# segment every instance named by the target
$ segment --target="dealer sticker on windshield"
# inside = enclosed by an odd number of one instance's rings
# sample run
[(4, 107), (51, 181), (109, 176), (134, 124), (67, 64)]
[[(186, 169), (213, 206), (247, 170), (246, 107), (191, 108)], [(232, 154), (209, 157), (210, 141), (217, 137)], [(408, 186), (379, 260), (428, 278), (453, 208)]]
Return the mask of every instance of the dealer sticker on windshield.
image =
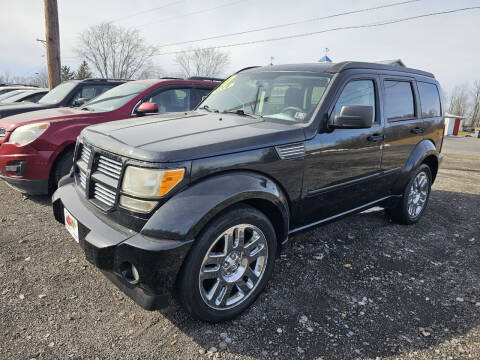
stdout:
[(304, 120), (306, 115), (306, 113), (304, 112), (297, 112), (294, 114), (294, 118), (300, 120)]
[(65, 226), (69, 233), (70, 233), (77, 243), (79, 242), (78, 227), (78, 223), (76, 219), (69, 213), (67, 209), (64, 209)]

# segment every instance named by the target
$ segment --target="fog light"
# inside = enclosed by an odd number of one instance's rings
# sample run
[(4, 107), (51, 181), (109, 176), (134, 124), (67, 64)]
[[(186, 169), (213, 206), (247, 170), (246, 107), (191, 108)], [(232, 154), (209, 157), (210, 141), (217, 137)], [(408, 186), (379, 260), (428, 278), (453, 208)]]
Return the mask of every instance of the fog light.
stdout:
[(138, 284), (139, 280), (139, 273), (137, 268), (132, 264), (128, 262), (124, 262), (120, 267), (120, 269), (123, 279), (129, 283), (135, 285), (133, 284)]
[(5, 167), (6, 172), (10, 172), (14, 173), (19, 176), (23, 176), (25, 173), (27, 164), (25, 160), (20, 160), (22, 161), (17, 161), (13, 164), (7, 165)]

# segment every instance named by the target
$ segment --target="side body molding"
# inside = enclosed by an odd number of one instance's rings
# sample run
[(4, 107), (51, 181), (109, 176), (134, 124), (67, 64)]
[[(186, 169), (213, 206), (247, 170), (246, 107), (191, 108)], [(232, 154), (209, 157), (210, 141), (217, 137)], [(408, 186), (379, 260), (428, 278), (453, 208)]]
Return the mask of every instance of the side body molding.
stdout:
[(425, 139), (416, 145), (409, 157), (398, 177), (392, 189), (392, 194), (395, 195), (402, 194), (406, 185), (417, 167), (424, 161), (424, 159), (431, 155), (434, 155), (438, 161), (439, 154), (434, 145), (432, 141)]
[(259, 173), (246, 171), (232, 171), (204, 179), (175, 195), (159, 208), (149, 220), (141, 231), (142, 235), (159, 239), (180, 240), (186, 241), (194, 239), (206, 224), (224, 209), (239, 202), (262, 200), (267, 201), (274, 205), (283, 220), (282, 229), (276, 228), (276, 233), (283, 237), (279, 241), (284, 241), (288, 235), (289, 223), (289, 206), (287, 198), (281, 188), (271, 179)]

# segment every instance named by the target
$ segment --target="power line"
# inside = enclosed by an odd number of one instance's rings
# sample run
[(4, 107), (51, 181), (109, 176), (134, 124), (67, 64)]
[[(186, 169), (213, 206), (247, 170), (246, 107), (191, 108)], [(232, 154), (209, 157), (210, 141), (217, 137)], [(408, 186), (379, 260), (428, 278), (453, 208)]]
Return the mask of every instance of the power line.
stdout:
[[(202, 50), (234, 47), (268, 42), (273, 41), (277, 41), (295, 38), (304, 37), (335, 31), (368, 28), (393, 24), (412, 20), (440, 15), (472, 10), (480, 9), (480, 6), (476, 6), (445, 11), (425, 14), (409, 17), (376, 23), (332, 28), (324, 30), (306, 33), (285, 36), (274, 38), (236, 43), (202, 48)], [(193, 51), (195, 49), (187, 49), (183, 50), (161, 53), (156, 56), (171, 55)]]
[(322, 20), (348, 15), (371, 11), (405, 4), (417, 2), (422, 0), (409, 0), (407, 1), (399, 2), (385, 5), (357, 10), (344, 12), (339, 13), (331, 15), (293, 22), (269, 26), (245, 31), (238, 32), (219, 35), (191, 40), (172, 43), (167, 44), (159, 46), (161, 48), (169, 46), (180, 45), (188, 44), (197, 42), (215, 39), (240, 35), (252, 33), (262, 31), (291, 26), (300, 24)]
[(118, 18), (114, 20), (109, 21), (110, 23), (115, 22), (129, 18), (130, 18), (146, 13), (148, 13), (166, 8), (171, 6), (176, 5), (185, 1), (186, 0), (178, 0), (166, 4), (159, 7), (148, 9), (135, 13), (125, 16)]
[(140, 27), (147, 26), (154, 23), (164, 22), (179, 18), (185, 17), (189, 16), (203, 13), (212, 11), (221, 8), (229, 6), (235, 5), (248, 0), (237, 0), (232, 2), (231, 2), (214, 7), (206, 9), (196, 11), (175, 16), (156, 20), (156, 21), (151, 22), (143, 24), (137, 26), (137, 28)]

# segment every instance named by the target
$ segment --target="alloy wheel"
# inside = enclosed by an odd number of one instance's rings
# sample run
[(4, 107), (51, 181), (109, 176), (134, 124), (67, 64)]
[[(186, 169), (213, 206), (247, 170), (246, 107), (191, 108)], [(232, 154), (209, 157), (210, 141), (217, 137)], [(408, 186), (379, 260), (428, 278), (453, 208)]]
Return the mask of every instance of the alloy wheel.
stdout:
[(429, 189), (429, 183), (428, 176), (423, 170), (417, 174), (412, 183), (410, 189), (408, 197), (407, 205), (407, 209), (408, 213), (411, 218), (415, 218), (419, 216), (425, 206), (428, 197)]
[(244, 302), (253, 292), (263, 277), (268, 259), (268, 244), (265, 236), (259, 228), (251, 224), (240, 224), (229, 228), (220, 235), (212, 244), (208, 250), (202, 262), (199, 277), (199, 287), (202, 298), (209, 307), (218, 310), (226, 310), (237, 306)]

